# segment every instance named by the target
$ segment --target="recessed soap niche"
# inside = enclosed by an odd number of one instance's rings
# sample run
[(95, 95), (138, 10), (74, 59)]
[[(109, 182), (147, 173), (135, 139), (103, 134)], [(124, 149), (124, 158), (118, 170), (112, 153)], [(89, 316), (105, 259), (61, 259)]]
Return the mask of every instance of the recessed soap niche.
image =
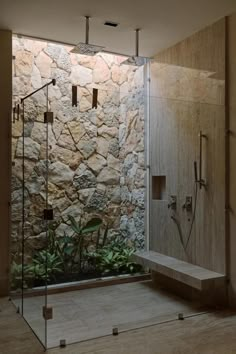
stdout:
[(155, 200), (167, 200), (166, 185), (166, 176), (162, 175), (160, 176), (152, 176), (152, 199)]

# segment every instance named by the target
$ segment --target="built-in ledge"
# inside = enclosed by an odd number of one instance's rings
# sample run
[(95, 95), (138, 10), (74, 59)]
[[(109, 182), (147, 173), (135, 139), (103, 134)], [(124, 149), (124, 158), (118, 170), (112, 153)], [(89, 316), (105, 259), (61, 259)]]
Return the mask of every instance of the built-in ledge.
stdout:
[(226, 278), (224, 274), (217, 273), (215, 272), (190, 263), (185, 262), (172, 257), (167, 256), (153, 251), (138, 251), (133, 256), (133, 260), (145, 267), (147, 267), (156, 272), (190, 286), (201, 291), (211, 290), (221, 287), (225, 286), (225, 280)]

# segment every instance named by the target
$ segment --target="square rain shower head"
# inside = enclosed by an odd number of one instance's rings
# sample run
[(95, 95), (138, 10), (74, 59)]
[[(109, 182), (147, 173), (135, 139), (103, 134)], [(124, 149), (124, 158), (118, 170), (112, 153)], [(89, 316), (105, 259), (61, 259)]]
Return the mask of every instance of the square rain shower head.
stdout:
[(83, 43), (78, 43), (71, 51), (71, 53), (73, 53), (85, 55), (93, 56), (98, 53), (104, 51), (102, 50), (106, 47), (96, 45)]
[(137, 56), (132, 56), (125, 60), (120, 64), (125, 65), (141, 66), (147, 63), (148, 62), (148, 58)]

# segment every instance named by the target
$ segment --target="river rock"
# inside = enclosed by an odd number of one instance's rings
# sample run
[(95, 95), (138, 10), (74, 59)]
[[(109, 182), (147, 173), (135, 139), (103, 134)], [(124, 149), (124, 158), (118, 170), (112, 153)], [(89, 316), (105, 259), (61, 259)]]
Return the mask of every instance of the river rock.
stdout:
[(90, 169), (97, 175), (98, 175), (101, 170), (102, 170), (105, 165), (106, 167), (107, 162), (105, 158), (98, 154), (94, 154), (88, 159), (87, 163)]
[(98, 128), (98, 135), (102, 136), (106, 138), (111, 137), (117, 137), (118, 135), (118, 129), (115, 127), (107, 127), (106, 125), (102, 125), (102, 126)]
[(109, 147), (111, 143), (106, 139), (102, 137), (99, 137), (96, 139), (97, 143), (97, 153), (98, 153), (104, 157), (106, 158), (107, 156)]
[(24, 50), (20, 50), (16, 52), (15, 57), (15, 68), (16, 76), (30, 76), (32, 73), (33, 65), (33, 61), (34, 57), (32, 53)]
[(56, 145), (50, 153), (49, 156), (50, 160), (54, 162), (59, 161), (65, 164), (68, 164), (69, 166), (72, 170), (76, 170), (82, 160), (82, 156), (79, 151), (77, 151), (75, 152), (61, 147), (57, 145)]
[(107, 81), (110, 77), (111, 76), (109, 68), (106, 62), (101, 57), (97, 57), (96, 65), (95, 65), (92, 78), (94, 83), (102, 83)]
[(98, 176), (97, 181), (101, 183), (103, 183), (109, 185), (118, 184), (119, 182), (120, 175), (119, 172), (109, 167), (104, 167)]
[(91, 197), (86, 205), (86, 209), (89, 209), (103, 211), (105, 209), (107, 202), (107, 197), (104, 195), (105, 194), (98, 191), (95, 191)]
[(79, 197), (80, 201), (84, 204), (86, 204), (88, 200), (92, 196), (95, 191), (95, 188), (85, 188), (87, 189), (83, 189), (79, 190)]
[(70, 121), (72, 122), (68, 122), (67, 125), (75, 143), (78, 143), (83, 136), (85, 135), (86, 131), (84, 126), (81, 122), (77, 121)]
[(89, 170), (85, 170), (79, 175), (76, 174), (74, 177), (73, 183), (75, 187), (79, 190), (82, 189), (91, 188), (96, 186), (96, 178), (94, 174)]
[[(25, 158), (27, 158), (31, 160), (37, 161), (39, 157), (40, 149), (40, 144), (39, 144), (30, 138), (29, 137), (25, 137), (24, 140), (24, 154)], [(16, 157), (23, 157), (23, 139), (21, 136), (18, 140), (16, 152)]]
[(38, 68), (42, 78), (47, 78), (48, 80), (51, 76), (51, 68), (52, 60), (48, 55), (43, 52), (40, 52), (40, 53), (37, 57), (35, 61), (35, 63), (37, 67)]
[(72, 183), (74, 172), (66, 165), (58, 161), (53, 163), (49, 166), (49, 178), (51, 182), (60, 187), (66, 186), (67, 184)]
[(72, 85), (81, 86), (85, 86), (88, 84), (92, 83), (92, 70), (88, 68), (84, 67), (80, 65), (76, 65), (71, 68), (70, 82), (71, 80)]
[(108, 154), (107, 159), (107, 161), (108, 167), (112, 168), (117, 171), (119, 172), (121, 168), (121, 163), (119, 159), (114, 157), (112, 154)]
[(88, 135), (86, 134), (79, 142), (77, 145), (77, 147), (84, 157), (86, 159), (90, 157), (95, 151), (97, 146), (96, 141), (94, 140), (89, 139)]

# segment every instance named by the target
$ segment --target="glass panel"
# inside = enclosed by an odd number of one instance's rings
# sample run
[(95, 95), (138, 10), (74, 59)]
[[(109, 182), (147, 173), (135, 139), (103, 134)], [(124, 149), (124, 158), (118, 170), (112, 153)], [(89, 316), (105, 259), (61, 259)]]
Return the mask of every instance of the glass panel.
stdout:
[[(20, 236), (17, 263), (14, 255), (12, 267), (12, 295), (15, 305), (20, 307), (20, 312), (28, 323), (41, 342), (46, 348), (46, 328), (45, 320), (43, 316), (43, 310), (46, 300), (45, 285), (47, 268), (45, 262), (45, 256), (42, 251), (45, 247), (47, 243), (46, 230), (47, 232), (47, 225), (43, 218), (43, 212), (46, 207), (46, 199), (45, 195), (46, 183), (46, 171), (45, 167), (46, 155), (46, 126), (44, 123), (44, 113), (46, 109), (46, 99), (45, 92), (42, 90), (27, 98), (21, 105), (21, 113), (18, 121), (13, 124), (13, 138), (16, 134), (14, 124), (22, 125), (21, 137), (18, 133), (16, 147), (14, 154), (15, 164), (13, 167), (13, 174), (14, 188), (15, 190), (18, 176), (20, 173), (21, 183), (18, 190), (14, 191), (12, 195), (13, 203), (13, 231), (17, 230), (21, 230)], [(23, 270), (18, 284), (13, 284), (18, 282), (18, 277), (15, 271), (16, 267)], [(21, 296), (19, 297), (15, 291), (21, 285)], [(21, 199), (19, 202), (15, 196), (18, 191), (21, 195)], [(15, 96), (18, 101), (23, 97)], [(21, 207), (17, 208), (17, 203), (21, 203)]]
[[(46, 98), (46, 90), (44, 89), (36, 93), (31, 97), (25, 100), (25, 106), (24, 111), (25, 123), (24, 127), (25, 135), (24, 144), (25, 142), (24, 157), (25, 170), (30, 168), (30, 173), (25, 176), (25, 190), (27, 193), (25, 200), (25, 230), (24, 253), (24, 274), (25, 278), (29, 276), (31, 280), (30, 286), (32, 290), (24, 289), (24, 317), (40, 340), (46, 346), (46, 325), (43, 313), (43, 309), (46, 303), (46, 289), (45, 289), (47, 277), (47, 256), (44, 252), (47, 242), (47, 223), (44, 219), (44, 211), (47, 207), (47, 170), (46, 166), (47, 160), (47, 137), (46, 132), (47, 126), (44, 122), (44, 113), (47, 109)], [(40, 296), (36, 296), (38, 288)]]
[[(22, 313), (22, 261), (23, 263), (22, 245), (23, 209), (22, 205), (23, 195), (23, 179), (22, 158), (18, 157), (19, 150), (23, 151), (23, 142), (22, 138), (23, 130), (23, 126), (21, 118), (19, 114), (19, 108), (17, 108), (18, 113), (15, 111), (13, 119), (12, 128), (12, 182), (11, 205), (11, 218), (12, 222), (11, 227), (11, 293), (13, 300), (17, 299), (15, 302), (19, 312)], [(16, 107), (17, 104), (16, 97), (14, 97), (14, 106)]]
[[(12, 134), (12, 168), (11, 213), (11, 221), (12, 219), (11, 229), (11, 293), (13, 301), (16, 299), (15, 305), (17, 306), (19, 312), (22, 313), (22, 261), (23, 263), (22, 246), (23, 208), (22, 209), (23, 191), (23, 179), (22, 156), (21, 158), (17, 156), (18, 154), (17, 150), (23, 151), (23, 143), (22, 139), (23, 131), (23, 126), (20, 111), (20, 106), (18, 106), (19, 100), (19, 94), (16, 89), (13, 89), (13, 103), (14, 111), (13, 109)], [(15, 60), (12, 61), (13, 71), (13, 87), (15, 88), (17, 80), (15, 66)], [(13, 47), (13, 55), (15, 54), (15, 50)]]
[[(49, 199), (54, 210), (55, 220), (50, 224), (49, 252), (58, 258), (58, 269), (52, 275), (48, 289), (60, 289), (61, 294), (48, 295), (48, 302), (53, 306), (54, 316), (48, 323), (48, 347), (57, 346), (62, 338), (69, 343), (111, 333), (114, 314), (117, 324), (122, 316), (112, 309), (112, 298), (105, 288), (98, 288), (99, 284), (104, 285), (105, 279), (114, 279), (115, 281), (142, 271), (140, 266), (130, 261), (129, 256), (136, 248), (144, 248), (144, 208), (145, 186), (144, 147), (144, 107), (143, 88), (136, 88), (136, 96), (128, 91), (98, 89), (98, 109), (91, 108), (93, 91), (78, 87), (79, 107), (71, 107), (71, 92), (66, 93), (70, 98), (64, 102), (49, 95), (55, 118), (52, 127), (54, 138), (49, 144), (51, 148), (49, 155)], [(99, 319), (104, 314), (98, 312), (102, 300), (111, 310), (97, 329), (97, 320), (93, 320), (96, 312)], [(66, 291), (76, 286), (80, 289), (93, 286), (91, 281), (96, 279), (97, 288), (71, 292)], [(84, 96), (88, 102), (87, 110), (83, 112)], [(94, 303), (96, 297), (101, 300)], [(62, 89), (60, 82), (56, 84)], [(79, 330), (73, 331), (72, 327)]]

